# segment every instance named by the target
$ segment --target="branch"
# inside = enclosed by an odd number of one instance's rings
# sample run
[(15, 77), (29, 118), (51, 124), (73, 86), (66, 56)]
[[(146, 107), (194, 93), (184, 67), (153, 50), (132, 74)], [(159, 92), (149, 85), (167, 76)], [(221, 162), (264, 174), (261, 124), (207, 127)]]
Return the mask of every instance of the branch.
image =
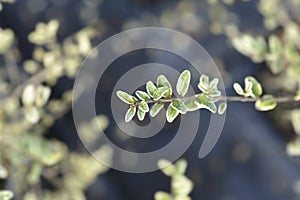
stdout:
[[(266, 101), (270, 101), (278, 103), (285, 103), (300, 102), (300, 98), (298, 96), (280, 97), (267, 98), (263, 97), (257, 98), (248, 97), (236, 96), (221, 96), (217, 97), (212, 97), (212, 98), (215, 102), (217, 101), (236, 102), (247, 102)], [(175, 100), (187, 101), (190, 100), (196, 100), (198, 96), (202, 94), (201, 92), (201, 94), (197, 94), (193, 96), (186, 97), (172, 98), (167, 98), (155, 100), (153, 99), (144, 102), (148, 103), (146, 104), (161, 103), (170, 103)], [(143, 101), (138, 101), (140, 102), (136, 102), (129, 105), (131, 106), (137, 106)]]

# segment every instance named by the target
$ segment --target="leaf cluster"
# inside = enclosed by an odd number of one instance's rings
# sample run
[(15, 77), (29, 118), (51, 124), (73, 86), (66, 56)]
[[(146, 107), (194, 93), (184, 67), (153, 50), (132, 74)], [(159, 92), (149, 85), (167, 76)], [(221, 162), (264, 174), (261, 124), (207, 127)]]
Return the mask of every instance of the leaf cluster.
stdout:
[[(217, 98), (221, 96), (221, 92), (218, 88), (219, 79), (215, 78), (211, 81), (208, 76), (204, 75), (200, 76), (198, 87), (201, 93), (191, 96), (186, 96), (190, 87), (191, 75), (190, 70), (184, 70), (178, 78), (175, 89), (177, 94), (174, 98), (173, 88), (167, 78), (163, 75), (158, 76), (155, 84), (151, 81), (146, 82), (146, 91), (137, 90), (135, 93), (136, 97), (123, 91), (117, 91), (117, 97), (130, 106), (125, 115), (125, 121), (130, 122), (136, 114), (140, 121), (144, 120), (146, 113), (149, 112), (151, 117), (155, 117), (165, 106), (167, 103), (166, 118), (169, 123), (173, 122), (179, 114), (185, 114), (188, 112), (195, 111), (201, 109), (206, 109), (215, 114), (219, 109), (219, 114), (225, 113), (226, 105), (224, 102), (217, 108), (216, 104)], [(150, 104), (154, 104), (151, 107)]]
[(184, 175), (186, 171), (187, 167), (187, 163), (185, 160), (181, 159), (182, 160), (178, 160), (175, 164), (173, 164), (166, 160), (161, 160), (157, 163), (162, 172), (167, 176), (171, 177), (171, 193), (169, 193), (161, 191), (156, 192), (154, 198), (156, 200), (191, 200), (190, 196), (189, 195), (193, 188), (193, 184), (191, 180)]

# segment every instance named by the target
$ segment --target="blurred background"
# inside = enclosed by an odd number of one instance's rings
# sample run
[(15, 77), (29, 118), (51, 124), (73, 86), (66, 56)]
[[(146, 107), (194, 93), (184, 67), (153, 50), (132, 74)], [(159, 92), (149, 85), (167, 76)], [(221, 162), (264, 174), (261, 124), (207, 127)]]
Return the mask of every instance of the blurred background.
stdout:
[[(269, 62), (254, 62), (232, 45), (232, 39), (242, 34), (259, 35), (266, 39), (275, 33), (280, 39), (286, 29), (285, 25), (291, 22), (299, 29), (299, 1), (295, 0), (251, 0), (247, 1), (237, 0), (164, 0), (25, 0), (17, 0), (13, 4), (2, 2), (3, 9), (0, 14), (0, 22), (1, 30), (11, 29), (14, 33), (13, 49), (1, 54), (1, 80), (0, 88), (3, 87), (0, 98), (4, 99), (13, 94), (18, 93), (18, 85), (38, 74), (47, 65), (47, 61), (38, 59), (38, 52), (53, 52), (57, 47), (62, 49), (58, 59), (69, 56), (70, 60), (78, 59), (79, 65), (85, 56), (83, 51), (78, 57), (70, 51), (74, 44), (91, 46), (89, 50), (110, 36), (131, 28), (151, 26), (169, 28), (187, 34), (200, 43), (214, 60), (221, 72), (227, 95), (235, 95), (232, 86), (233, 82), (242, 82), (245, 76), (252, 75), (262, 82), (266, 91), (278, 96), (289, 95), (293, 89), (279, 88), (283, 83), (288, 81), (288, 76), (274, 75), (267, 66)], [(299, 159), (293, 156), (299, 152), (297, 144), (297, 128), (300, 121), (290, 120), (290, 111), (297, 108), (300, 104), (280, 105), (277, 110), (266, 113), (257, 111), (251, 103), (229, 103), (224, 128), (220, 139), (210, 154), (205, 159), (198, 159), (198, 154), (210, 116), (209, 112), (201, 111), (200, 130), (192, 145), (182, 157), (188, 161), (187, 176), (194, 182), (194, 188), (190, 195), (193, 200), (228, 200), (300, 200), (300, 166)], [(20, 140), (27, 148), (41, 141), (58, 141), (63, 147), (67, 159), (57, 164), (49, 164), (38, 161), (37, 156), (29, 156), (21, 160), (22, 155), (33, 155), (32, 151), (42, 151), (38, 149), (30, 150), (21, 148), (17, 151), (10, 149), (11, 144), (1, 144), (0, 167), (5, 176), (0, 177), (0, 188), (13, 191), (16, 199), (63, 199), (148, 200), (153, 199), (156, 190), (170, 191), (170, 179), (158, 171), (140, 174), (125, 173), (112, 169), (90, 170), (92, 158), (78, 156), (86, 151), (79, 139), (75, 128), (66, 91), (71, 91), (77, 66), (58, 75), (53, 82), (51, 78), (39, 83), (51, 86), (51, 100), (48, 105), (50, 116), (43, 114), (39, 122), (28, 124), (15, 131), (16, 124), (24, 123), (19, 115), (5, 113), (3, 124), (7, 125), (1, 136), (4, 141), (9, 132), (16, 133), (14, 138), (6, 139), (12, 143)], [(104, 75), (103, 80), (107, 89), (104, 93), (97, 94), (96, 99), (99, 103), (97, 110), (108, 133), (125, 148), (147, 151), (160, 148), (174, 137), (179, 121), (165, 127), (155, 138), (143, 141), (118, 138), (117, 130), (109, 109), (109, 100), (113, 86), (122, 74), (137, 65), (152, 61), (150, 52), (138, 51), (126, 55), (116, 61)], [(44, 43), (40, 37), (29, 34), (37, 29), (36, 24), (40, 22), (46, 23), (54, 19), (59, 23), (56, 42)], [(181, 71), (188, 65), (186, 61), (166, 52), (152, 52), (160, 55), (160, 62)], [(82, 197), (74, 191), (78, 187), (84, 192)], [(18, 105), (16, 110), (23, 110), (24, 100)], [(0, 109), (7, 107), (6, 102), (1, 101)], [(89, 176), (89, 172), (95, 174), (87, 180), (81, 176)], [(26, 137), (23, 132), (30, 136), (25, 142), (21, 139)], [(294, 77), (297, 86), (300, 76)], [(78, 186), (77, 182), (85, 182), (84, 186)], [(295, 43), (300, 40), (296, 32)], [(41, 147), (54, 145), (42, 143)], [(290, 142), (294, 142), (293, 147), (289, 147)], [(66, 192), (59, 190), (64, 187)], [(29, 174), (34, 176), (28, 179)], [(53, 63), (50, 68), (55, 68)], [(281, 39), (283, 45), (285, 40)]]

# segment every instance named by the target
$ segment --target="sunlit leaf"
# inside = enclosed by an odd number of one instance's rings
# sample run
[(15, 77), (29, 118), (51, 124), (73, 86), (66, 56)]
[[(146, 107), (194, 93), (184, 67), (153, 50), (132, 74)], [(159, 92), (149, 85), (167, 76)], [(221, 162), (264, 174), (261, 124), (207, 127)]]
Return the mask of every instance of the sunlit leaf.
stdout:
[(213, 97), (217, 97), (221, 96), (221, 91), (217, 90), (213, 90), (215, 91), (211, 92), (210, 96)]
[(199, 81), (198, 87), (202, 92), (207, 93), (209, 92), (209, 77), (206, 75), (201, 75)]
[(52, 43), (55, 39), (57, 31), (59, 27), (59, 23), (58, 20), (52, 20), (47, 23), (38, 23), (36, 26), (35, 31), (29, 34), (28, 36), (28, 40), (33, 43), (35, 44), (42, 45)]
[(214, 103), (208, 96), (204, 95), (199, 95), (197, 98), (197, 103), (199, 104), (200, 108), (204, 108), (207, 109), (213, 113), (216, 113), (217, 109), (216, 105)]
[(24, 108), (24, 113), (26, 120), (32, 124), (36, 124), (40, 119), (40, 114), (37, 108), (33, 106), (29, 106)]
[(135, 101), (134, 97), (125, 92), (119, 90), (118, 92), (117, 90), (117, 95), (119, 98), (120, 99), (124, 102), (128, 104), (131, 104), (135, 102)]
[[(260, 111), (267, 111), (275, 109), (277, 105), (277, 102), (272, 100), (272, 98), (275, 98), (271, 95), (265, 95), (261, 98), (266, 100), (257, 100), (255, 104), (256, 109)], [(268, 100), (269, 99), (271, 100)]]
[(175, 176), (173, 177), (172, 186), (172, 191), (173, 191), (175, 195), (179, 195), (186, 196), (192, 191), (193, 187), (193, 183), (187, 177), (183, 176)]
[(253, 77), (249, 76), (245, 78), (245, 84), (248, 83), (248, 84), (252, 83), (251, 92), (251, 96), (255, 98), (255, 97), (259, 97), (261, 96), (263, 91), (262, 88), (261, 84)]
[(189, 100), (184, 101), (184, 106), (185, 106), (187, 111), (195, 111), (200, 109), (200, 105), (198, 104), (196, 100), (191, 99)]
[(253, 84), (250, 80), (249, 82), (249, 79), (245, 78), (244, 83), (245, 81), (245, 89), (244, 89), (246, 97), (247, 96), (251, 96), (252, 94), (252, 90)]
[(153, 97), (154, 100), (157, 100), (163, 97), (164, 95), (165, 97), (165, 94), (169, 92), (169, 89), (166, 87), (158, 87), (155, 91)]
[(182, 175), (186, 172), (187, 166), (187, 162), (185, 160), (181, 159), (177, 161), (175, 167), (176, 165), (176, 172), (177, 174)]
[(236, 93), (242, 96), (245, 94), (240, 84), (239, 83), (235, 83), (234, 82), (233, 87)]
[(125, 122), (127, 122), (127, 123), (131, 121), (135, 115), (136, 113), (136, 108), (137, 107), (133, 106), (129, 108), (126, 113), (125, 118)]
[(182, 72), (179, 77), (177, 82), (176, 89), (177, 91), (180, 96), (185, 96), (186, 92), (187, 93), (190, 83), (191, 78), (191, 74), (189, 70), (186, 70)]
[(139, 120), (142, 121), (144, 120), (146, 112), (142, 111), (144, 110), (138, 109), (137, 114)]
[(163, 87), (168, 89), (166, 93), (165, 93), (162, 95), (166, 98), (170, 98), (172, 95), (172, 88), (170, 83), (167, 78), (163, 75), (161, 75), (157, 77), (157, 86), (158, 88)]
[(209, 85), (210, 90), (217, 90), (217, 86), (219, 82), (219, 79), (218, 78), (214, 78), (209, 84)]
[(182, 114), (186, 114), (187, 111), (185, 106), (183, 102), (181, 100), (177, 99), (176, 99), (172, 101), (170, 105), (180, 113)]
[(175, 120), (179, 113), (179, 111), (174, 108), (170, 105), (169, 105), (166, 113), (166, 117), (168, 122), (171, 123)]
[(154, 199), (157, 200), (172, 200), (172, 196), (169, 194), (165, 192), (159, 191), (155, 193)]
[(147, 93), (151, 96), (149, 97), (153, 97), (154, 94), (157, 88), (156, 87), (153, 82), (149, 81), (148, 81), (146, 85), (146, 87)]
[(22, 98), (22, 103), (25, 105), (33, 105), (34, 102), (36, 97), (36, 89), (34, 85), (30, 84), (26, 86), (23, 91)]
[(220, 104), (218, 108), (218, 114), (222, 115), (223, 114), (224, 114), (227, 108), (227, 103), (224, 102)]
[(149, 112), (149, 108), (148, 104), (144, 101), (141, 101), (138, 107), (140, 107), (138, 108), (146, 113)]
[(37, 107), (41, 107), (45, 105), (49, 98), (51, 93), (51, 89), (49, 87), (40, 85), (38, 87), (37, 85), (36, 92), (36, 96), (35, 103)]
[(151, 98), (146, 92), (138, 90), (139, 91), (135, 91), (137, 92), (135, 93), (140, 100), (142, 100), (147, 101), (151, 99)]
[(158, 166), (164, 174), (168, 176), (172, 176), (176, 174), (177, 171), (175, 170), (177, 170), (175, 166), (169, 161), (164, 159), (162, 159), (158, 161)]
[(151, 107), (150, 111), (150, 115), (151, 117), (155, 117), (161, 110), (164, 106), (164, 103), (156, 103)]

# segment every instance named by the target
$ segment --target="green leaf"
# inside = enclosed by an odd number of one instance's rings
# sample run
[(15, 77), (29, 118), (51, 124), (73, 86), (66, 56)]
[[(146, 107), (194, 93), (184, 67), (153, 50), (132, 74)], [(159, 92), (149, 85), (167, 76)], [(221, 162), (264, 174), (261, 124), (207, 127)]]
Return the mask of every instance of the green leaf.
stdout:
[(217, 90), (218, 89), (217, 86), (219, 82), (219, 79), (218, 78), (214, 78), (209, 84), (209, 87), (211, 91)]
[(167, 121), (170, 123), (172, 123), (178, 115), (179, 113), (179, 111), (172, 107), (171, 104), (170, 104), (167, 110), (166, 115)]
[(159, 77), (158, 75), (157, 82), (157, 86), (158, 88), (163, 87), (167, 88), (168, 89), (166, 93), (163, 96), (166, 98), (170, 98), (172, 95), (172, 88), (170, 83), (164, 75), (160, 75)]
[(178, 175), (173, 177), (172, 186), (172, 190), (176, 196), (178, 195), (182, 196), (186, 196), (192, 191), (193, 187), (193, 183), (187, 177)]
[(41, 116), (40, 115), (39, 111), (36, 107), (32, 106), (28, 106), (24, 108), (24, 113), (26, 120), (32, 124), (34, 124), (38, 123), (38, 120), (39, 122)]
[(157, 200), (172, 200), (172, 196), (169, 194), (165, 192), (159, 191), (155, 193), (154, 199)]
[(255, 106), (257, 110), (262, 111), (267, 111), (275, 109), (277, 105), (277, 102), (271, 100), (267, 100), (270, 99), (274, 98), (273, 95), (265, 95), (261, 98), (266, 100), (260, 100), (256, 101)]
[(41, 107), (45, 105), (49, 98), (51, 93), (51, 89), (50, 88), (45, 86), (39, 85), (38, 87), (37, 85), (36, 92), (36, 96), (35, 103), (37, 107)]
[(22, 98), (22, 103), (27, 106), (29, 105), (33, 105), (34, 102), (36, 97), (36, 89), (34, 85), (32, 84), (30, 84), (26, 86), (23, 91)]
[(217, 109), (215, 104), (214, 103), (208, 96), (204, 95), (199, 95), (197, 98), (197, 103), (199, 104), (200, 108), (203, 108), (207, 109), (213, 113), (216, 113)]
[(146, 112), (142, 111), (144, 110), (138, 109), (137, 114), (139, 120), (142, 121), (144, 120)]
[(187, 100), (185, 101), (184, 102), (184, 106), (185, 106), (187, 111), (195, 111), (200, 109), (200, 107), (196, 100)]
[(259, 97), (261, 96), (263, 92), (261, 84), (253, 77), (251, 76), (249, 76), (245, 78), (245, 84), (247, 83), (249, 83), (247, 84), (252, 83), (251, 92), (251, 96), (254, 98)]
[(218, 108), (218, 114), (222, 115), (223, 114), (224, 114), (227, 108), (227, 103), (224, 102), (220, 104)]
[(8, 200), (12, 199), (14, 195), (13, 194), (11, 191), (5, 190), (0, 190), (0, 200)]
[(187, 168), (187, 162), (185, 160), (181, 159), (177, 161), (175, 167), (176, 165), (176, 171), (178, 175), (183, 175), (185, 172)]
[(180, 113), (182, 114), (186, 114), (187, 111), (185, 106), (183, 102), (181, 100), (177, 99), (176, 99), (172, 101), (170, 105)]
[(117, 95), (119, 98), (120, 99), (124, 102), (128, 104), (131, 104), (135, 102), (135, 98), (127, 93), (119, 90), (118, 92), (117, 90)]
[(156, 103), (151, 107), (150, 111), (150, 115), (151, 117), (155, 117), (161, 110), (164, 106), (164, 103)]
[(236, 93), (242, 96), (246, 95), (245, 94), (240, 84), (239, 83), (235, 83), (234, 82), (233, 87)]
[(136, 113), (136, 108), (137, 107), (133, 106), (129, 108), (126, 113), (125, 118), (125, 122), (127, 122), (127, 123), (131, 121), (135, 115)]
[(151, 100), (151, 98), (146, 92), (138, 90), (139, 91), (135, 91), (137, 92), (135, 93), (139, 99), (143, 101), (143, 100), (146, 101)]
[(179, 95), (181, 96), (185, 96), (188, 90), (190, 83), (191, 78), (191, 74), (189, 70), (184, 70), (180, 75), (177, 82), (176, 89)]
[(209, 91), (209, 77), (206, 75), (201, 75), (199, 81), (198, 88), (204, 93), (208, 93)]
[(139, 109), (145, 112), (145, 113), (149, 112), (149, 108), (148, 104), (144, 101), (142, 101), (141, 103), (140, 101), (139, 108)]
[(153, 97), (154, 94), (157, 88), (156, 87), (152, 81), (148, 81), (146, 85), (146, 87), (147, 93), (151, 96), (149, 97)]
[(158, 161), (158, 166), (163, 173), (168, 176), (172, 176), (175, 175), (177, 171), (175, 170), (177, 170), (175, 166), (169, 161), (164, 159), (162, 159)]
[(134, 101), (134, 102), (138, 102), (139, 101), (136, 97), (132, 96)]
[(163, 97), (164, 95), (165, 97), (165, 94), (169, 92), (169, 89), (166, 87), (159, 87), (159, 89), (158, 87), (154, 93), (153, 98), (155, 100), (157, 100)]
[(246, 97), (247, 96), (251, 96), (252, 95), (252, 91), (253, 83), (246, 78), (244, 81), (245, 83), (245, 89), (244, 89)]
[(210, 96), (213, 97), (217, 97), (221, 96), (221, 91), (217, 90), (213, 90), (215, 91), (211, 92)]

